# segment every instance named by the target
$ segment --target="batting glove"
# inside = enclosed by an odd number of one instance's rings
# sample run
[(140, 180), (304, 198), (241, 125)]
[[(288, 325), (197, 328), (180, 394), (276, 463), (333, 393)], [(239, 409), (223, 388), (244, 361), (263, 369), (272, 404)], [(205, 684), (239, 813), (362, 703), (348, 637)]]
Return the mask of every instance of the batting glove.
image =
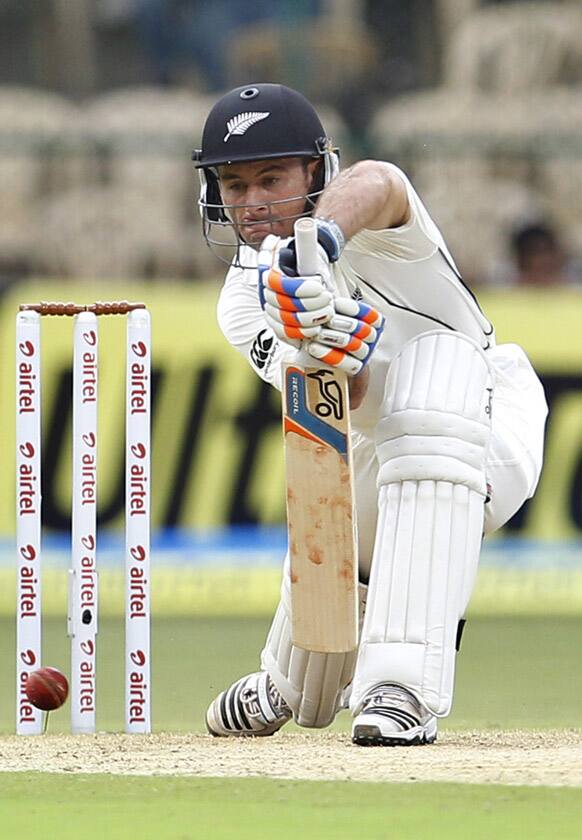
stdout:
[(346, 298), (335, 298), (334, 303), (335, 314), (329, 322), (322, 327), (315, 338), (305, 343), (305, 348), (309, 354), (320, 361), (344, 371), (349, 375), (357, 375), (369, 361), (376, 347), (384, 328), (385, 318), (379, 311), (365, 303)]
[(274, 242), (278, 238), (269, 236), (263, 243), (258, 260), (259, 286), (259, 298), (267, 323), (280, 339), (297, 347), (302, 341), (319, 335), (322, 324), (329, 322), (334, 315), (333, 298), (332, 292), (325, 288), (319, 275), (303, 277), (289, 275), (278, 267), (278, 251)]

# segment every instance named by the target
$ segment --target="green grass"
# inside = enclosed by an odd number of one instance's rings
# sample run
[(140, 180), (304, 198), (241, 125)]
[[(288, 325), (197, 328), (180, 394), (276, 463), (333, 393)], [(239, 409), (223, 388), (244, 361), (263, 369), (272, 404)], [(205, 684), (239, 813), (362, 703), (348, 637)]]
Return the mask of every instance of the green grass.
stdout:
[[(454, 711), (443, 725), (455, 728), (552, 728), (582, 726), (582, 670), (578, 667), (582, 636), (582, 625), (578, 619), (565, 617), (516, 618), (476, 618), (468, 622), (458, 663)], [(262, 619), (158, 619), (153, 626), (153, 717), (155, 730), (199, 731), (204, 729), (203, 715), (208, 702), (234, 679), (257, 668), (258, 656), (268, 630), (268, 622)], [(122, 620), (109, 619), (101, 621), (98, 640), (98, 726), (100, 730), (120, 730), (123, 726), (123, 678), (122, 674), (123, 624)], [(0, 683), (0, 733), (14, 732), (14, 622), (0, 619), (0, 673), (5, 676)], [(49, 619), (44, 622), (44, 662), (68, 671), (69, 649), (64, 620)], [(70, 711), (65, 707), (51, 716), (51, 732), (67, 731)], [(341, 714), (334, 726), (341, 729), (349, 727), (349, 715)]]
[(0, 822), (2, 837), (53, 840), (149, 838), (180, 840), (261, 840), (266, 837), (281, 840), (311, 839), (420, 840), (519, 840), (524, 837), (530, 840), (574, 840), (579, 837), (582, 820), (582, 790), (442, 784), (402, 785), (323, 782), (319, 784), (261, 779), (222, 780), (214, 779), (88, 776), (60, 777), (37, 774), (0, 774)]
[[(139, 840), (228, 840), (297, 840), (364, 838), (368, 840), (511, 840), (567, 840), (582, 837), (582, 790), (446, 784), (372, 784), (349, 782), (295, 782), (267, 779), (213, 779), (0, 773), (0, 837), (51, 840), (135, 838)], [(582, 674), (578, 667), (582, 628), (577, 618), (516, 618), (480, 618), (469, 621), (458, 662), (455, 708), (445, 726), (455, 728), (582, 727)], [(255, 669), (269, 623), (258, 619), (157, 619), (153, 628), (153, 674), (154, 724), (156, 730), (202, 730), (204, 710), (212, 697), (239, 675)], [(122, 730), (123, 700), (122, 673), (123, 621), (103, 619), (99, 634), (98, 727), (102, 730)], [(14, 732), (14, 622), (1, 619), (0, 674), (0, 733)], [(44, 625), (44, 662), (68, 670), (68, 646), (64, 620), (48, 619)], [(69, 731), (68, 707), (52, 714), (50, 732)], [(333, 726), (347, 730), (351, 720), (344, 712)]]
[(582, 641), (582, 624), (579, 618), (549, 617), (540, 618), (511, 617), (505, 618), (478, 618), (468, 621), (458, 659), (454, 709), (446, 724), (456, 728), (557, 728), (582, 726), (582, 670), (579, 666)]

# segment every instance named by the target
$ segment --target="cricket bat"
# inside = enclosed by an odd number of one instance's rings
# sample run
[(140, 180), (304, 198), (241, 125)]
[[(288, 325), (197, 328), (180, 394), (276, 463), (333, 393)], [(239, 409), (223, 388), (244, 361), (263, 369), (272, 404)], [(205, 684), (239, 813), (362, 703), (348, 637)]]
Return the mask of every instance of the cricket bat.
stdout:
[[(302, 350), (294, 363), (283, 363), (283, 423), (286, 475), (288, 541), (291, 569), (291, 628), (293, 644), (306, 650), (330, 653), (351, 651), (356, 647), (358, 638), (357, 557), (356, 527), (347, 375), (318, 362)], [(318, 273), (316, 224), (310, 217), (296, 220), (294, 232), (299, 273), (307, 275)]]

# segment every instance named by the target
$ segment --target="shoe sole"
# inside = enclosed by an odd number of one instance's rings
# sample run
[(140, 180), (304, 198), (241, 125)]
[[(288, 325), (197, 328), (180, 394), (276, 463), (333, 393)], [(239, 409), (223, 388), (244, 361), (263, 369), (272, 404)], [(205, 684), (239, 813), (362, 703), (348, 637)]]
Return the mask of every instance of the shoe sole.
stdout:
[(212, 728), (207, 717), (205, 721), (207, 732), (212, 736), (218, 738), (244, 738), (271, 737), (279, 731), (280, 727), (270, 732), (264, 732), (258, 731), (254, 732), (244, 731), (238, 731), (218, 732)]
[(237, 738), (241, 739), (248, 738), (272, 737), (278, 730), (266, 733), (262, 732), (250, 732), (246, 731), (242, 732), (236, 732), (234, 731), (226, 733), (221, 733), (214, 731), (206, 722), (206, 726), (208, 734), (214, 737), (221, 738)]
[(214, 737), (222, 737), (219, 733), (211, 729), (211, 727), (206, 722), (207, 733)]
[(357, 745), (362, 746), (412, 746), (432, 744), (436, 741), (436, 734), (430, 735), (423, 731), (411, 738), (407, 738), (395, 736), (383, 736), (378, 726), (370, 725), (359, 725), (354, 728), (352, 736), (352, 742)]

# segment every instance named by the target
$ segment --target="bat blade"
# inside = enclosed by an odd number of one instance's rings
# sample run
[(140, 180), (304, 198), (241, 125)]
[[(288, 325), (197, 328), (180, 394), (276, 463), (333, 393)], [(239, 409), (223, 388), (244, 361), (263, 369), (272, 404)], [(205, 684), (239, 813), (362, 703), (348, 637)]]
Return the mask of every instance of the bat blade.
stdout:
[(291, 619), (293, 644), (308, 650), (326, 652), (346, 652), (356, 648), (358, 632), (357, 601), (357, 556), (347, 380), (345, 374), (323, 368), (288, 363), (284, 368), (284, 410), (283, 414), (287, 481), (287, 514), (291, 577)]

